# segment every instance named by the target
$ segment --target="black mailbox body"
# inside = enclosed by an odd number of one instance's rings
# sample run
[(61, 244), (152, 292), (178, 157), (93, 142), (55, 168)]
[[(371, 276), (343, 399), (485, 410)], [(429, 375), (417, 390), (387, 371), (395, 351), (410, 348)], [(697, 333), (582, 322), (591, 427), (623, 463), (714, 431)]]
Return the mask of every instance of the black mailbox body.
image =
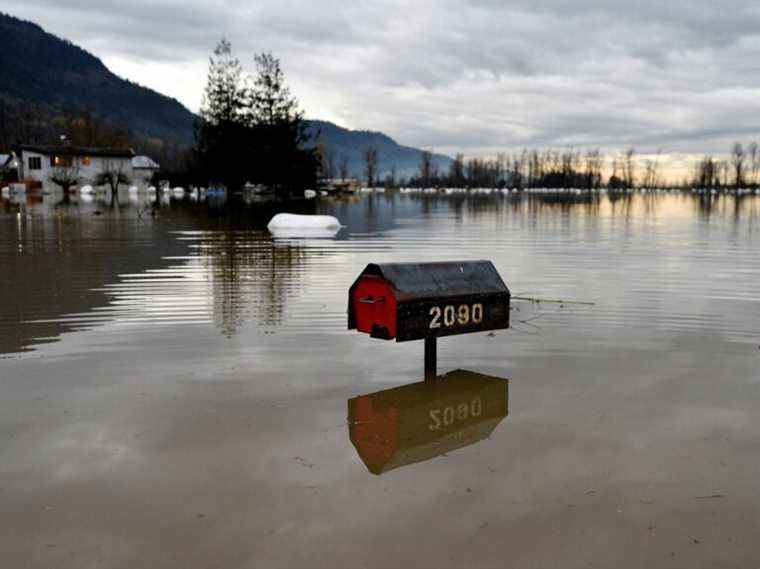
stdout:
[(464, 261), (456, 262), (369, 264), (349, 289), (348, 327), (381, 339), (395, 339), (399, 342), (509, 328), (510, 292), (490, 261)]

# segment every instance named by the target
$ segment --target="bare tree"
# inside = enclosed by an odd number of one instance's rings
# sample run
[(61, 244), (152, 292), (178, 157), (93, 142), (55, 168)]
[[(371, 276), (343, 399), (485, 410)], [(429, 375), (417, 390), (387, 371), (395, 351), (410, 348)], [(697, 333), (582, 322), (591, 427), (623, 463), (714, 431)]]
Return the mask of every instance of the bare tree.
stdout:
[(331, 179), (335, 177), (336, 168), (335, 167), (335, 155), (333, 149), (326, 144), (319, 142), (317, 145), (317, 154), (320, 159), (322, 174), (323, 178)]
[(627, 149), (624, 155), (624, 161), (623, 166), (625, 183), (627, 188), (633, 188), (635, 185), (635, 163), (634, 159), (635, 151), (632, 147)]
[(707, 156), (697, 163), (693, 185), (699, 188), (712, 188), (719, 184), (718, 173), (718, 165), (712, 156)]
[(397, 170), (395, 165), (392, 165), (390, 172), (386, 175), (385, 182), (385, 187), (390, 189), (391, 188), (395, 188), (397, 184)]
[(729, 184), (729, 176), (730, 168), (729, 164), (726, 160), (722, 160), (717, 163), (718, 180), (718, 184), (726, 188)]
[(655, 188), (658, 184), (658, 173), (659, 159), (661, 154), (661, 150), (659, 150), (654, 158), (649, 158), (645, 160), (645, 172), (642, 187), (649, 189)]
[(54, 167), (49, 177), (50, 181), (60, 187), (66, 195), (71, 188), (79, 184), (80, 178), (80, 172), (78, 162), (73, 158), (60, 161), (62, 162)]
[(106, 185), (110, 187), (113, 196), (117, 195), (119, 186), (122, 184), (126, 185), (132, 182), (125, 172), (126, 166), (124, 160), (104, 160), (102, 171), (97, 176), (95, 181), (96, 185)]
[(505, 182), (505, 174), (508, 169), (509, 161), (507, 154), (503, 153), (497, 153), (497, 157), (493, 168), (493, 172), (495, 180), (495, 185), (503, 186)]
[(604, 166), (605, 158), (599, 149), (589, 152), (587, 156), (588, 164), (588, 171), (591, 178), (590, 180), (592, 188), (599, 188), (602, 183), (602, 173)]
[(431, 173), (430, 175), (431, 181), (437, 181), (439, 178), (439, 172), (438, 165), (434, 163), (433, 163), (431, 167)]
[(760, 149), (757, 142), (753, 142), (748, 146), (748, 151), (750, 163), (750, 176), (751, 174), (750, 183), (755, 186), (758, 182), (758, 174), (760, 174)]
[(525, 174), (525, 166), (527, 162), (527, 150), (523, 150), (521, 154), (515, 153), (512, 159), (512, 170), (509, 182), (512, 187), (522, 188), (524, 184)]
[(464, 170), (464, 155), (461, 153), (457, 153), (454, 160), (450, 165), (449, 176), (449, 184), (455, 187), (462, 187), (465, 181)]
[(375, 184), (377, 175), (378, 157), (378, 152), (376, 148), (371, 146), (364, 150), (363, 154), (365, 165), (365, 175), (368, 187), (373, 187)]
[(738, 188), (744, 186), (744, 164), (746, 156), (743, 146), (737, 141), (732, 148), (731, 157), (731, 162), (734, 172), (735, 187)]
[(420, 171), (420, 181), (423, 186), (427, 187), (430, 185), (432, 169), (432, 153), (426, 150), (421, 152), (419, 169)]
[(339, 174), (341, 179), (346, 180), (349, 176), (349, 161), (347, 157), (343, 156), (340, 160), (339, 165)]

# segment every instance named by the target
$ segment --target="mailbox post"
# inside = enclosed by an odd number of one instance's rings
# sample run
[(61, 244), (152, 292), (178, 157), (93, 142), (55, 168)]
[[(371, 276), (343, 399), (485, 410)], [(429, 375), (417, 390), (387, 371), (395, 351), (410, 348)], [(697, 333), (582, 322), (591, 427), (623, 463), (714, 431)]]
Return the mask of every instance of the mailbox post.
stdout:
[(509, 328), (510, 292), (490, 261), (463, 261), (454, 262), (369, 264), (349, 289), (348, 312), (348, 329), (368, 334), (374, 338), (401, 342), (425, 339), (425, 380), (436, 379), (437, 341), (438, 337)]
[(424, 354), (424, 376), (426, 381), (433, 380), (437, 377), (437, 337), (425, 337)]

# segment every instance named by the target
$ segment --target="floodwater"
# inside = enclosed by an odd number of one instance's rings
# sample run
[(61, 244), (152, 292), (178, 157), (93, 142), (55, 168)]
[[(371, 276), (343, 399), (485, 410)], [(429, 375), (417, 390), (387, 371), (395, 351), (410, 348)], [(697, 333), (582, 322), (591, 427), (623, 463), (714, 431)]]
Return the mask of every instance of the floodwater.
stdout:
[[(760, 561), (760, 198), (644, 192), (626, 196), (559, 194), (377, 194), (302, 202), (288, 210), (336, 215), (345, 226), (334, 239), (273, 239), (264, 228), (276, 205), (213, 206), (172, 198), (154, 208), (144, 196), (121, 196), (118, 204), (96, 197), (18, 196), (0, 201), (0, 563), (11, 568), (130, 568), (638, 567), (758, 567)], [(390, 343), (346, 330), (347, 289), (369, 262), (491, 259), (515, 296), (563, 301), (513, 300), (511, 330), (439, 339), (439, 372), (455, 372), (439, 386), (422, 384), (422, 342)]]

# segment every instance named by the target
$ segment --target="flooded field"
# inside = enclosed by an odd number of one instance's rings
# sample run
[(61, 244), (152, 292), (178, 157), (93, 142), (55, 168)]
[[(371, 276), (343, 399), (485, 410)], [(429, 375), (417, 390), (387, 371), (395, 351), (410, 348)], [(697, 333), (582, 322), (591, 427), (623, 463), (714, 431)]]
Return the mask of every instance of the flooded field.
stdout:
[[(704, 196), (668, 192), (591, 196), (559, 193), (458, 195), (375, 193), (343, 199), (326, 198), (296, 203), (288, 211), (334, 215), (345, 225), (334, 239), (274, 239), (265, 229), (269, 216), (283, 208), (266, 204), (210, 205), (174, 198), (154, 207), (146, 197), (123, 195), (118, 202), (51, 195), (0, 200), (0, 551), (7, 567), (41, 568), (336, 567), (752, 567), (760, 565), (760, 310), (760, 196)], [(512, 300), (511, 330), (439, 339), (439, 373), (455, 372), (438, 388), (422, 383), (422, 342), (388, 343), (346, 330), (347, 289), (368, 262), (491, 259), (515, 297), (562, 301)]]

